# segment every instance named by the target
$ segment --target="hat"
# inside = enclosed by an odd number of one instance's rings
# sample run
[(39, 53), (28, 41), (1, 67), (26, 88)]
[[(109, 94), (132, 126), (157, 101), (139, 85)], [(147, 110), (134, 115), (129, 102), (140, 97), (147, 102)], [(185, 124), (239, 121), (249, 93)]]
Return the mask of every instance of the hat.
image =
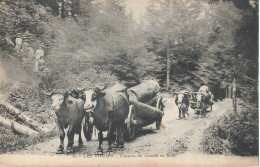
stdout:
[(43, 47), (42, 43), (41, 45), (40, 43), (39, 47)]
[(46, 73), (49, 72), (51, 72), (46, 68), (42, 71)]
[(17, 33), (16, 36), (19, 37), (17, 36), (21, 37), (21, 33)]

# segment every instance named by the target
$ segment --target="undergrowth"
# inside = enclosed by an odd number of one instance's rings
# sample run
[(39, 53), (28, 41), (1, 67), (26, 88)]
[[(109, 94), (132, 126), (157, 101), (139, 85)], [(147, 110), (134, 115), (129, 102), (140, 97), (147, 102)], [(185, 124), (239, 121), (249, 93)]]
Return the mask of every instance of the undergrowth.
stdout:
[(232, 154), (242, 156), (258, 156), (258, 140), (259, 142), (258, 135), (258, 111), (256, 107), (250, 106), (252, 107), (240, 107), (238, 113), (232, 113), (228, 115), (222, 117), (216, 122), (215, 122), (208, 128), (204, 132), (204, 138), (202, 143), (204, 152), (211, 154), (225, 154), (227, 155)]
[(8, 152), (15, 151), (19, 150), (34, 144), (45, 141), (48, 139), (49, 139), (57, 134), (56, 130), (51, 131), (47, 133), (43, 133), (36, 136), (31, 137), (31, 136), (19, 134), (14, 133), (12, 130), (7, 128), (0, 123), (0, 134), (1, 132), (0, 139), (0, 153), (4, 153)]

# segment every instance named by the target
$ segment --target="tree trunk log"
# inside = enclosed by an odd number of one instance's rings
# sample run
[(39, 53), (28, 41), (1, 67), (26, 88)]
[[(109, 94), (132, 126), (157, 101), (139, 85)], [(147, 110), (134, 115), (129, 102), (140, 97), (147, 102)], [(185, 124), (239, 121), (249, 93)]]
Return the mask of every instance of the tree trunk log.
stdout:
[(127, 87), (122, 84), (118, 83), (114, 85), (106, 90), (106, 91), (113, 92), (118, 92), (122, 91), (127, 88)]
[(0, 100), (0, 105), (1, 105), (6, 108), (9, 113), (15, 116), (18, 120), (23, 122), (23, 123), (27, 125), (31, 128), (39, 132), (47, 132), (48, 130), (39, 125), (40, 124), (34, 121), (26, 115), (22, 113), (21, 112), (21, 111), (16, 108), (9, 103), (6, 102), (2, 100)]
[(22, 125), (11, 120), (3, 117), (0, 114), (0, 121), (3, 125), (4, 126), (8, 128), (10, 128), (15, 131), (22, 134), (28, 135), (30, 136), (39, 134), (38, 132), (34, 130), (29, 128), (29, 127)]
[(129, 88), (127, 92), (128, 92), (130, 101), (134, 100), (137, 101), (143, 102), (143, 103), (148, 101), (154, 97), (160, 90), (160, 88), (159, 84), (155, 81), (151, 80), (148, 80), (134, 87), (130, 88)]
[(161, 110), (146, 104), (139, 102), (135, 100), (129, 102), (135, 106), (137, 121), (138, 119), (140, 123), (141, 121), (141, 124), (136, 125), (140, 127), (141, 127), (149, 125), (161, 119), (163, 114)]

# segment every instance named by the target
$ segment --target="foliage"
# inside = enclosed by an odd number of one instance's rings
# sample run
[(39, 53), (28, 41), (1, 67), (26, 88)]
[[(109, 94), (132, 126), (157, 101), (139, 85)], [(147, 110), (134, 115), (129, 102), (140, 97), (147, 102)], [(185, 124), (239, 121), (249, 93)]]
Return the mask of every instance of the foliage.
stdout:
[[(203, 149), (206, 153), (213, 154), (229, 154), (230, 152), (233, 154), (243, 156), (257, 156), (258, 154), (258, 112), (257, 108), (251, 106), (246, 108), (245, 106), (239, 109), (242, 111), (237, 113), (232, 113), (219, 119), (217, 122), (213, 123), (210, 127), (205, 130), (204, 134), (204, 138), (202, 143), (203, 145)], [(243, 105), (244, 101), (242, 104)]]
[(232, 77), (233, 63), (235, 59), (234, 55), (236, 46), (234, 37), (237, 29), (239, 27), (241, 16), (241, 11), (235, 7), (233, 3), (225, 2), (219, 2), (218, 5), (212, 4), (208, 4), (202, 1), (191, 2), (184, 6), (181, 1), (171, 0), (164, 1), (162, 0), (153, 0), (148, 8), (147, 15), (144, 17), (147, 34), (147, 39), (150, 43), (151, 50), (157, 55), (157, 62), (162, 64), (161, 69), (157, 72), (157, 76), (164, 84), (166, 77), (166, 55), (170, 53), (171, 63), (171, 77), (173, 88), (171, 89), (176, 89), (176, 87), (190, 89), (190, 91), (196, 91), (201, 83), (208, 84), (217, 98), (223, 98), (224, 94), (218, 94), (226, 85), (232, 82), (228, 79)]

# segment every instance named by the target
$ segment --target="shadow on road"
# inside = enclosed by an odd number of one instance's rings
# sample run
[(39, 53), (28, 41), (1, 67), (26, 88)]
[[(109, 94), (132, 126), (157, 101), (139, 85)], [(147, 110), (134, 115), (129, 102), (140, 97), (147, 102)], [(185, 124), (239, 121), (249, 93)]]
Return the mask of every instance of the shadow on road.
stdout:
[(133, 140), (131, 141), (128, 142), (133, 142), (138, 138), (142, 137), (143, 136), (154, 134), (156, 133), (156, 130), (154, 129), (142, 129), (138, 130), (135, 134), (135, 136)]

